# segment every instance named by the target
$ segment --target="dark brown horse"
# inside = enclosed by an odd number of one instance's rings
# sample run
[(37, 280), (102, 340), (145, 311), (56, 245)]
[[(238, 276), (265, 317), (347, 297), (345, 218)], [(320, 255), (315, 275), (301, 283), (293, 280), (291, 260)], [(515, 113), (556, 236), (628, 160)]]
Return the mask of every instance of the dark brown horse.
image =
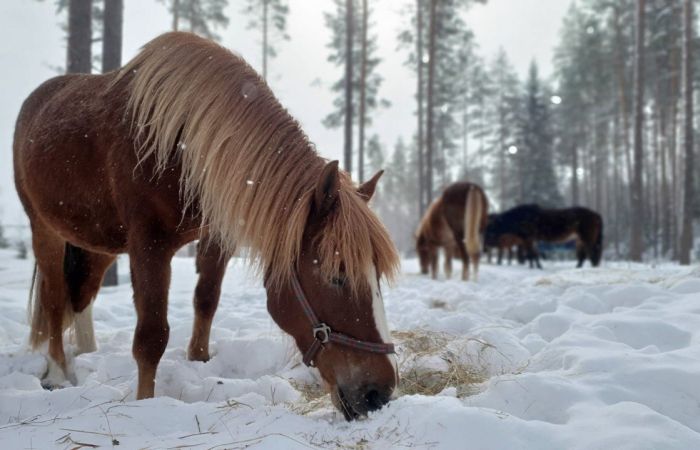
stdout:
[(14, 140), (14, 167), (16, 186), (31, 223), (37, 265), (31, 337), (33, 347), (49, 340), (50, 383), (73, 377), (63, 349), (62, 332), (73, 321), (81, 352), (95, 349), (89, 310), (105, 271), (118, 253), (129, 253), (137, 319), (132, 351), (138, 366), (138, 399), (153, 397), (157, 366), (168, 342), (167, 304), (171, 259), (178, 248), (197, 238), (204, 240), (196, 256), (200, 274), (194, 297), (195, 320), (188, 356), (192, 360), (207, 361), (209, 334), (228, 258), (237, 248), (244, 249), (264, 277), (268, 311), (279, 326), (294, 338), (307, 363), (318, 368), (334, 402), (349, 420), (387, 403), (398, 377), (379, 287), (379, 279), (396, 273), (398, 256), (384, 227), (367, 205), (381, 173), (357, 188), (336, 164), (320, 157), (297, 123), (279, 103), (262, 79), (241, 59), (216, 44), (187, 33), (168, 33), (153, 40), (121, 70), (103, 75), (65, 75), (47, 81), (29, 96), (19, 113)]
[(430, 267), (432, 279), (437, 278), (437, 257), (439, 248), (445, 249), (445, 271), (448, 279), (451, 275), (451, 260), (456, 250), (463, 262), (462, 279), (467, 281), (469, 277), (469, 262), (470, 258), (474, 268), (474, 279), (477, 280), (481, 247), (481, 241), (486, 225), (488, 210), (488, 200), (482, 188), (475, 184), (467, 182), (458, 182), (447, 187), (439, 198), (432, 203), (422, 219), (416, 234), (416, 247), (422, 274), (427, 274)]
[(485, 242), (496, 242), (504, 236), (516, 236), (524, 242), (523, 248), (528, 259), (539, 267), (539, 260), (535, 246), (535, 241), (562, 242), (576, 239), (577, 251), (577, 267), (581, 267), (588, 257), (594, 267), (598, 266), (602, 257), (603, 223), (601, 216), (596, 212), (584, 207), (577, 207), (558, 209), (548, 209), (532, 204), (517, 206), (497, 215), (490, 221), (486, 231)]

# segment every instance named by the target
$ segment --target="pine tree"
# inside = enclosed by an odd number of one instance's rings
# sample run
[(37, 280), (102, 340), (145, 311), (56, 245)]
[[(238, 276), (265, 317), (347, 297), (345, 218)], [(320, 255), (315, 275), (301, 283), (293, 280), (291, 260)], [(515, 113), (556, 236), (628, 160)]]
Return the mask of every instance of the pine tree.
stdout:
[(521, 187), (520, 198), (520, 203), (535, 203), (548, 207), (557, 207), (563, 204), (553, 166), (552, 141), (548, 95), (539, 76), (537, 65), (533, 62), (530, 67), (528, 79), (526, 85), (522, 113), (519, 120), (517, 154), (519, 181)]
[(512, 155), (507, 150), (516, 143), (516, 129), (520, 105), (520, 84), (517, 75), (504, 50), (500, 49), (489, 70), (493, 93), (485, 109), (489, 131), (487, 138), (487, 151), (493, 161), (492, 171), (494, 200), (497, 200), (501, 210), (514, 205), (517, 198), (516, 193), (517, 187)]
[(262, 74), (263, 78), (267, 79), (268, 69), (268, 59), (276, 57), (277, 51), (273, 41), (273, 37), (279, 37), (285, 40), (289, 40), (286, 30), (289, 10), (288, 2), (285, 0), (246, 0), (247, 4), (243, 12), (251, 17), (251, 19), (248, 24), (248, 29), (256, 29), (260, 30), (262, 37)]
[(645, 28), (645, 0), (637, 0), (635, 20), (635, 43), (634, 96), (634, 170), (632, 180), (631, 196), (632, 212), (632, 221), (630, 251), (630, 258), (634, 261), (641, 261), (644, 249), (643, 234), (644, 209), (643, 194), (643, 164), (644, 158), (643, 137), (644, 115), (643, 110), (644, 94), (644, 50)]
[(683, 0), (683, 58), (684, 134), (685, 166), (684, 181), (684, 196), (682, 213), (683, 217), (682, 224), (682, 229), (679, 248), (680, 252), (680, 264), (685, 265), (690, 265), (691, 252), (693, 245), (693, 231), (692, 227), (694, 200), (694, 187), (693, 183), (694, 167), (694, 154), (693, 139), (694, 135), (693, 82), (693, 40), (695, 36), (693, 23), (695, 19), (693, 12), (693, 4), (691, 0)]
[(102, 73), (107, 72), (121, 67), (122, 61), (122, 45), (123, 23), (123, 0), (104, 0), (103, 32), (102, 47)]
[(92, 64), (91, 48), (92, 44), (92, 0), (70, 0), (68, 4), (68, 40), (66, 66), (67, 73), (90, 73)]
[(228, 0), (160, 0), (158, 1), (165, 4), (172, 15), (172, 27), (173, 31), (184, 30), (201, 35), (206, 38), (216, 40), (220, 40), (220, 36), (213, 30), (217, 28), (224, 28), (228, 26), (229, 20), (224, 11), (228, 5)]
[[(328, 59), (333, 65), (344, 67), (346, 71), (341, 78), (331, 86), (331, 90), (338, 94), (333, 103), (334, 110), (324, 118), (323, 123), (328, 128), (344, 127), (345, 135), (345, 146), (344, 157), (346, 170), (352, 171), (354, 150), (353, 139), (354, 126), (358, 125), (360, 146), (364, 147), (364, 130), (371, 122), (371, 113), (381, 106), (387, 105), (386, 101), (379, 98), (379, 91), (383, 78), (379, 75), (377, 67), (381, 61), (377, 56), (377, 39), (372, 35), (371, 8), (366, 9), (366, 19), (362, 19), (365, 14), (358, 0), (349, 1), (335, 0), (335, 11), (324, 15), (327, 27), (331, 30), (331, 40), (328, 45), (330, 52)], [(363, 114), (360, 113), (361, 99), (364, 98)], [(352, 6), (352, 13), (348, 15), (348, 5)], [(349, 72), (351, 83), (346, 83)], [(351, 38), (347, 39), (349, 28), (353, 30), (349, 34)], [(368, 36), (364, 41), (364, 52), (363, 49), (363, 36)], [(367, 26), (366, 33), (363, 28), (365, 22)], [(348, 17), (352, 17), (352, 21), (348, 23)], [(364, 121), (359, 118), (364, 115)]]

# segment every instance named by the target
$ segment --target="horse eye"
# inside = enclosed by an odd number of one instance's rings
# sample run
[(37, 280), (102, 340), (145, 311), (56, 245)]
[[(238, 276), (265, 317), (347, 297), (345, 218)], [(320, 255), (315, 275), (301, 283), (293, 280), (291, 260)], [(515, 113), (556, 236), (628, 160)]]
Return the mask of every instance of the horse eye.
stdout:
[(344, 286), (346, 281), (346, 277), (343, 275), (339, 275), (339, 276), (331, 278), (331, 284), (332, 284), (337, 287), (342, 287)]

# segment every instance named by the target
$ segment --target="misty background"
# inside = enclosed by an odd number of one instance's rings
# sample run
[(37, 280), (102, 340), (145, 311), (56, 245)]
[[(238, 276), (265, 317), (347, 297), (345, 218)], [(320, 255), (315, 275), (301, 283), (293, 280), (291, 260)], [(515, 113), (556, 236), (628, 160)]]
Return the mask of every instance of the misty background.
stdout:
[[(122, 62), (128, 61), (143, 44), (162, 32), (177, 28), (209, 36), (243, 57), (264, 76), (280, 100), (299, 121), (322, 156), (338, 160), (359, 182), (381, 168), (387, 169), (374, 204), (401, 251), (411, 251), (415, 226), (431, 201), (451, 182), (465, 179), (483, 185), (494, 213), (527, 202), (549, 207), (586, 206), (602, 214), (605, 224), (606, 258), (690, 260), (698, 251), (692, 233), (700, 211), (695, 194), (700, 177), (691, 157), (696, 153), (694, 98), (698, 97), (696, 16), (692, 14), (686, 28), (684, 4), (695, 5), (697, 0), (406, 0), (384, 1), (360, 0), (124, 0)], [(13, 188), (10, 149), (15, 117), (24, 98), (44, 80), (66, 69), (66, 0), (9, 0), (0, 5), (0, 56), (5, 70), (0, 98), (0, 139), (7, 151), (0, 152), (0, 222), (8, 239), (25, 239), (27, 222)], [(104, 0), (94, 1), (92, 73), (100, 73), (101, 10)], [(263, 17), (268, 17), (267, 58), (263, 58)], [(352, 83), (346, 83), (346, 70), (352, 71)]]

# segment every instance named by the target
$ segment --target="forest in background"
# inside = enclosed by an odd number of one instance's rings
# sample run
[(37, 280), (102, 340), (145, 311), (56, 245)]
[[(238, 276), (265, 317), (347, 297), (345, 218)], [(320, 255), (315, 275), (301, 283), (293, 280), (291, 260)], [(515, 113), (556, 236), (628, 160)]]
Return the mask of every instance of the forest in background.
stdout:
[[(377, 0), (328, 0), (325, 20), (332, 37), (327, 46), (329, 63), (338, 66), (341, 75), (331, 86), (336, 95), (333, 112), (324, 119), (324, 126), (343, 129), (344, 157), (341, 164), (360, 182), (382, 168), (387, 170), (374, 204), (401, 250), (410, 251), (419, 216), (446, 185), (461, 178), (483, 184), (494, 212), (524, 203), (538, 203), (546, 207), (587, 206), (601, 213), (606, 223), (605, 258), (637, 260), (663, 258), (688, 263), (693, 256), (693, 223), (700, 215), (697, 193), (700, 172), (693, 160), (697, 141), (693, 100), (698, 97), (696, 14), (698, 0), (577, 0), (564, 17), (554, 59), (555, 72), (551, 78), (542, 77), (534, 61), (526, 78), (520, 79), (504, 50), (492, 56), (481, 53), (477, 37), (464, 21), (472, 6), (486, 0), (401, 0), (403, 29), (397, 31), (395, 47), (405, 55), (406, 76), (415, 77), (415, 126), (389, 148), (382, 145), (379, 131), (372, 128), (372, 115), (388, 104), (382, 96), (382, 84), (391, 81), (383, 72), (375, 32), (378, 25), (372, 9)], [(287, 33), (288, 0), (157, 0), (171, 13), (173, 30), (191, 31), (218, 40), (229, 26), (249, 27), (259, 33), (262, 59), (261, 75), (265, 77), (283, 40), (295, 38)], [(43, 0), (65, 18), (67, 46), (66, 72), (106, 72), (120, 66), (124, 0)], [(232, 6), (239, 12), (234, 21), (227, 16)]]

